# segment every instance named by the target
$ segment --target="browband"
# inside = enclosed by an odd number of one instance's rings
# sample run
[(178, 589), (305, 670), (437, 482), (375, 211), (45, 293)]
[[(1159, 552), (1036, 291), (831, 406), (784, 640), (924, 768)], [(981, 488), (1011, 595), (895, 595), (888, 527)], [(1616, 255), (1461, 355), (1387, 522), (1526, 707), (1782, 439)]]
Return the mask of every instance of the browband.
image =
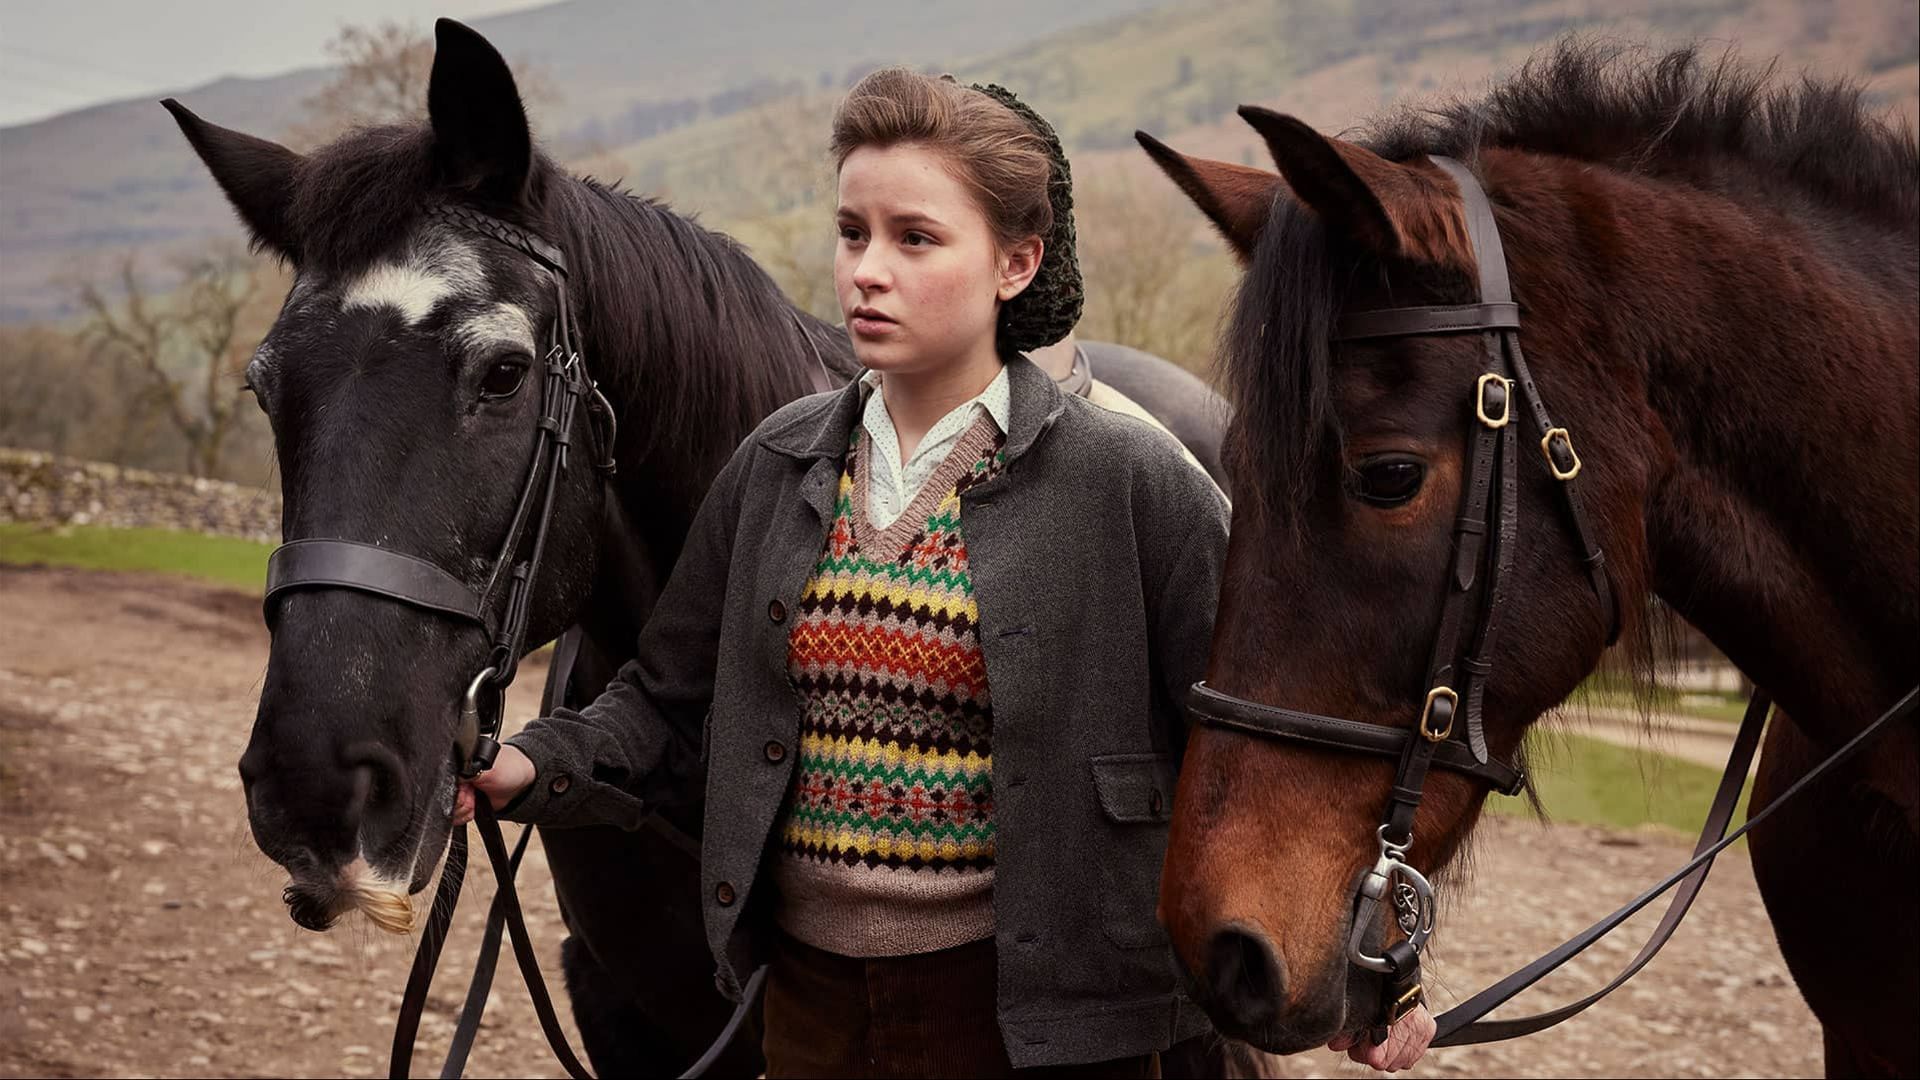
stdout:
[(1516, 303), (1505, 301), (1473, 304), (1398, 308), (1351, 313), (1338, 318), (1334, 338), (1336, 342), (1421, 335), (1456, 333), (1519, 328), (1519, 311)]

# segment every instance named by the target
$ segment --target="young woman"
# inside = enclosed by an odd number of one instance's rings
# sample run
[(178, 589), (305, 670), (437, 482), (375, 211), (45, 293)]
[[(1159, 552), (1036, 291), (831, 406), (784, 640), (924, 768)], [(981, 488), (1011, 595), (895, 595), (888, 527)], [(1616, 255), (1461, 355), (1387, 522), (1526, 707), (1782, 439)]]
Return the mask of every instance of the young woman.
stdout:
[[(1031, 1068), (1058, 1075), (1157, 1076), (1157, 1051), (1207, 1030), (1202, 1013), (1183, 997), (1155, 907), (1188, 688), (1203, 672), (1226, 547), (1227, 515), (1220, 493), (1165, 432), (1062, 393), (1022, 353), (1063, 338), (1080, 314), (1068, 170), (1050, 127), (998, 87), (972, 88), (898, 69), (873, 73), (853, 89), (835, 117), (831, 148), (838, 164), (836, 287), (864, 376), (843, 390), (796, 401), (765, 421), (716, 478), (633, 661), (590, 707), (532, 721), (474, 784), (514, 820), (551, 825), (632, 825), (705, 771), (704, 916), (722, 987), (736, 996), (747, 973), (768, 962), (765, 1045), (769, 1076), (994, 1076)], [(1411, 1061), (1390, 1042), (1376, 1064)]]

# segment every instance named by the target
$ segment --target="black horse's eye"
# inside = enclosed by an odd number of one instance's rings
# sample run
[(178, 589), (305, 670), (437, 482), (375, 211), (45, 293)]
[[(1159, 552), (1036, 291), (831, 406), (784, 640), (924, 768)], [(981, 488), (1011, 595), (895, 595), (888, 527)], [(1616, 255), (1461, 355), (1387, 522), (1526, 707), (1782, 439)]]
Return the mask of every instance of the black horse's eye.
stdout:
[(1417, 494), (1424, 480), (1425, 468), (1421, 461), (1408, 457), (1398, 456), (1370, 460), (1362, 463), (1354, 475), (1354, 492), (1361, 499), (1375, 506), (1390, 507), (1405, 504)]
[(519, 391), (529, 366), (524, 361), (516, 359), (495, 361), (481, 380), (480, 391), (482, 399), (500, 399), (510, 397)]

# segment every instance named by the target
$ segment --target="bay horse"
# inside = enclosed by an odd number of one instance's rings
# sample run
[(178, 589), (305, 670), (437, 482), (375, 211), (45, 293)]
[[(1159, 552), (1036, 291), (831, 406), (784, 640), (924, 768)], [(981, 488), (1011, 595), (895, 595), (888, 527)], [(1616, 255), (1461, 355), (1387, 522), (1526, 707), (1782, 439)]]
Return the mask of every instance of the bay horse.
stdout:
[[(174, 101), (165, 103), (260, 248), (292, 264), (294, 282), (246, 375), (273, 428), (284, 499), (283, 539), (352, 539), (426, 561), (467, 590), (479, 591), (508, 532), (543, 408), (539, 343), (560, 313), (551, 273), (514, 249), (455, 225), (443, 209), (476, 211), (556, 245), (568, 261), (567, 315), (618, 429), (581, 408), (571, 432), (581, 465), (561, 475), (528, 619), (529, 648), (579, 626), (579, 656), (547, 700), (582, 705), (627, 661), (712, 476), (757, 423), (784, 403), (856, 373), (846, 333), (796, 309), (742, 247), (655, 202), (567, 174), (536, 148), (512, 75), (496, 50), (469, 28), (440, 20), (425, 123), (359, 129), (308, 155), (204, 121)], [(489, 650), (470, 622), (356, 591), (316, 588), (276, 600), (271, 650), (255, 723), (240, 766), (254, 841), (291, 876), (284, 897), (297, 924), (321, 931), (358, 906), (402, 929), (447, 849), (461, 693)], [(602, 1075), (677, 1073), (706, 1049), (734, 1007), (715, 989), (698, 897), (699, 785), (689, 777), (641, 829), (542, 830), (542, 841), (570, 935), (561, 948), (566, 984), (589, 1057)], [(1192, 418), (1210, 413), (1164, 361), (1088, 342), (1095, 364), (1136, 382), (1142, 405)], [(757, 1075), (759, 1046), (739, 1039), (713, 1067), (712, 1075)], [(614, 469), (604, 485), (586, 459), (610, 442)]]
[[(1506, 415), (1475, 419), (1476, 383), (1489, 362), (1479, 333), (1335, 339), (1340, 328), (1380, 323), (1383, 310), (1481, 303), (1459, 169), (1490, 199), (1537, 391), (1579, 449), (1569, 458), (1524, 416), (1515, 488), (1520, 522), (1501, 594), (1503, 631), (1483, 657), (1485, 749), (1494, 763), (1519, 763), (1525, 731), (1591, 673), (1616, 632), (1649, 665), (1650, 596), (1697, 627), (1783, 709), (1769, 726), (1751, 804), (1756, 811), (1920, 680), (1920, 166), (1912, 130), (1867, 115), (1854, 85), (1809, 80), (1783, 89), (1735, 62), (1566, 40), (1478, 99), (1385, 116), (1358, 139), (1328, 138), (1295, 118), (1249, 105), (1240, 114), (1265, 140), (1278, 172), (1184, 156), (1142, 133), (1141, 145), (1216, 226), (1245, 267), (1219, 355), (1234, 412), (1224, 452), (1235, 493), (1230, 551), (1207, 676), (1208, 689), (1277, 710), (1422, 730), (1429, 646), (1441, 635), (1443, 582), (1453, 569), (1469, 442)], [(1356, 888), (1383, 849), (1377, 833), (1394, 773), (1391, 761), (1196, 725), (1179, 780), (1159, 909), (1192, 985), (1222, 1032), (1284, 1054), (1363, 1032), (1382, 1006), (1381, 982), (1349, 963), (1350, 942), (1400, 933), (1409, 921), (1356, 925)], [(1834, 1075), (1920, 1075), (1920, 934), (1912, 899), (1920, 864), (1920, 730), (1904, 722), (1750, 834), (1752, 865), (1788, 967), (1823, 1028), (1827, 1068)], [(1455, 861), (1480, 817), (1487, 785), (1438, 769), (1427, 777), (1407, 863), (1429, 877)], [(1555, 473), (1577, 472), (1587, 526), (1573, 522)], [(1604, 559), (1591, 581), (1577, 539), (1590, 528)]]

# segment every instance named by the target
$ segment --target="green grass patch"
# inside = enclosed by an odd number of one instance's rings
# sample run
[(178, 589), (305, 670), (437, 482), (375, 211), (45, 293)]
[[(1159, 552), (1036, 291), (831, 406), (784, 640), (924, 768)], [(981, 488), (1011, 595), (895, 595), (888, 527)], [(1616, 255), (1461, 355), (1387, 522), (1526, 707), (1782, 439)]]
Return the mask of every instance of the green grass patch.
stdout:
[[(1550, 820), (1630, 829), (1652, 824), (1696, 835), (1719, 782), (1721, 771), (1646, 750), (1631, 749), (1584, 736), (1549, 733), (1529, 736), (1534, 782)], [(1529, 809), (1521, 799), (1496, 799), (1489, 803), (1496, 813), (1527, 814)], [(1745, 820), (1747, 795), (1743, 794), (1734, 822)]]
[(73, 526), (52, 529), (19, 523), (0, 523), (0, 563), (15, 565), (43, 565), (104, 570), (141, 571), (180, 575), (257, 593), (262, 590), (271, 545), (248, 540), (150, 528), (112, 528), (100, 526)]

